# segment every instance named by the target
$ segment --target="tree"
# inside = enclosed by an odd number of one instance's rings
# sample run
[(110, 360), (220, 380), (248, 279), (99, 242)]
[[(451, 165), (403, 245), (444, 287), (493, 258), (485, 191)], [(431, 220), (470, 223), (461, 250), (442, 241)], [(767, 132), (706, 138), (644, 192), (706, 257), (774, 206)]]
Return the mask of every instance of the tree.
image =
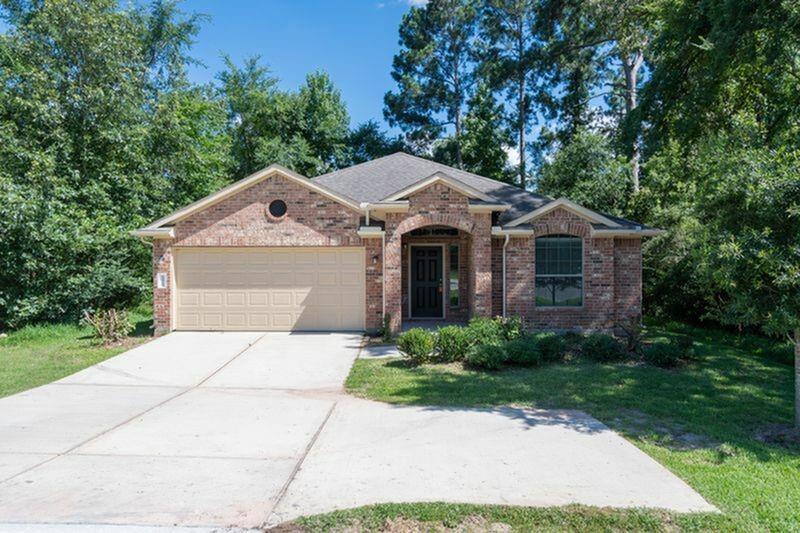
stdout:
[(506, 98), (513, 110), (508, 117), (510, 127), (515, 133), (519, 154), (518, 185), (526, 189), (528, 172), (526, 161), (529, 145), (525, 135), (530, 131), (535, 91), (540, 71), (541, 44), (537, 34), (537, 0), (487, 0), (481, 22), (481, 32), (483, 43), (481, 70), (494, 87), (505, 92)]
[[(192, 150), (176, 140), (185, 132), (187, 106), (162, 102), (162, 95), (184, 86), (183, 68), (189, 59), (184, 55), (197, 29), (197, 18), (182, 16), (171, 2), (156, 2), (149, 8), (121, 9), (115, 0), (76, 2), (57, 0), (50, 2), (3, 2), (0, 8), (9, 27), (0, 40), (0, 294), (0, 327), (16, 326), (35, 321), (77, 318), (84, 308), (112, 305), (124, 306), (145, 295), (150, 263), (147, 250), (127, 232), (170, 206), (163, 191), (184, 191), (197, 167), (174, 162)], [(214, 113), (193, 109), (192, 118), (204, 123)], [(197, 184), (208, 183), (208, 174), (198, 177)]]
[[(469, 111), (465, 117), (462, 141), (462, 153), (464, 169), (477, 174), (510, 183), (514, 181), (513, 176), (508, 173), (508, 156), (506, 150), (509, 145), (508, 133), (503, 124), (504, 118), (503, 106), (496, 101), (488, 85), (483, 84), (478, 87), (469, 104)], [(452, 165), (455, 158), (455, 143), (453, 138), (444, 138), (434, 145), (433, 159), (442, 163)]]
[(383, 131), (375, 120), (370, 120), (358, 126), (349, 133), (347, 141), (347, 152), (346, 159), (339, 163), (338, 167), (346, 167), (365, 162), (406, 149), (405, 145), (400, 137), (391, 138)]
[(404, 16), (400, 28), (400, 52), (393, 58), (392, 77), (398, 86), (396, 91), (387, 92), (385, 96), (384, 116), (391, 126), (398, 126), (406, 133), (410, 144), (426, 147), (448, 126), (452, 125), (456, 166), (461, 168), (463, 164), (461, 141), (464, 107), (470, 95), (474, 82), (473, 43), (477, 19), (477, 10), (474, 0), (432, 0), (424, 6), (412, 8)]
[(538, 180), (538, 192), (553, 197), (566, 197), (591, 209), (618, 215), (622, 214), (626, 211), (631, 183), (630, 169), (625, 161), (615, 156), (608, 138), (601, 134), (584, 129), (576, 133), (569, 144), (560, 148), (555, 154), (553, 158), (542, 166)]
[(726, 324), (756, 327), (768, 334), (788, 336), (794, 342), (796, 387), (795, 400), (795, 428), (800, 429), (800, 149), (788, 148), (775, 151), (760, 147), (763, 143), (752, 137), (753, 123), (741, 125), (744, 134), (720, 134), (703, 143), (705, 173), (699, 190), (698, 215), (703, 222), (702, 231), (703, 246), (697, 248), (698, 259), (708, 265), (705, 279), (714, 289), (714, 298), (710, 303), (710, 316)]
[(328, 75), (323, 72), (316, 72), (308, 75), (296, 98), (296, 107), (299, 117), (297, 124), (299, 135), (308, 143), (310, 151), (317, 160), (315, 165), (297, 169), (308, 175), (317, 175), (333, 169), (337, 160), (341, 160), (345, 151), (349, 125), (349, 117), (346, 106), (342, 100), (340, 92), (335, 88)]

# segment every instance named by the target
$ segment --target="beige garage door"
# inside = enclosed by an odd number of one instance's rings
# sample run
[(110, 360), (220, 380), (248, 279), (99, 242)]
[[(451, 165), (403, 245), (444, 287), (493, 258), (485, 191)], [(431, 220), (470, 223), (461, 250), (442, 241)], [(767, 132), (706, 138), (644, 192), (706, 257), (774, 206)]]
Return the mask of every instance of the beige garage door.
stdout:
[(360, 330), (364, 328), (365, 282), (364, 248), (179, 248), (175, 250), (176, 296), (176, 328), (186, 330)]

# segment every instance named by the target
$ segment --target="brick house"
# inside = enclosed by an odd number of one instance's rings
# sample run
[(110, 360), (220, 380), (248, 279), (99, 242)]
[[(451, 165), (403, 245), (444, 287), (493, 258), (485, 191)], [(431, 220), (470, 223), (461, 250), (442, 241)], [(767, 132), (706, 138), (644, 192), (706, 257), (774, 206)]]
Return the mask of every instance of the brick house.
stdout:
[(630, 221), (595, 212), (564, 199), (554, 200), (490, 179), (403, 153), (398, 153), (310, 179), (275, 164), (132, 233), (153, 240), (155, 330), (379, 330), (386, 315), (394, 331), (412, 320), (462, 321), (474, 316), (517, 315), (536, 328), (607, 330), (624, 319), (641, 317), (642, 267), (641, 239), (659, 231)]

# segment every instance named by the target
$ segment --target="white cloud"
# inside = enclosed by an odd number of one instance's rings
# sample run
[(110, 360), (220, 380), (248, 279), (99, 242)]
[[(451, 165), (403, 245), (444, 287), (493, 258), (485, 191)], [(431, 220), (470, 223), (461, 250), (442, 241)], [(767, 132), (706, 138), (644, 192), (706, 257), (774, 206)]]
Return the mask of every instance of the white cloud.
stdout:
[(514, 147), (506, 147), (505, 149), (508, 159), (509, 163), (514, 166), (519, 165), (520, 161), (520, 157), (519, 150)]
[(406, 0), (409, 6), (412, 7), (421, 7), (425, 6), (428, 2), (430, 0)]

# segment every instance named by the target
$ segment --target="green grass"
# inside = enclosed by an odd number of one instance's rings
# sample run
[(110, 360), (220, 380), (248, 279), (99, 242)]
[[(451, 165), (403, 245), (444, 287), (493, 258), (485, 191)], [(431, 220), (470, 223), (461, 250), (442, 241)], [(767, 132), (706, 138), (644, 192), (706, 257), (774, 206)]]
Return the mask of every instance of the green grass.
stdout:
[[(650, 328), (650, 338), (666, 338), (679, 334), (690, 334), (695, 340), (696, 361), (675, 371), (634, 364), (595, 364), (581, 360), (534, 369), (512, 368), (492, 373), (465, 370), (458, 365), (410, 367), (397, 360), (357, 360), (347, 381), (348, 390), (355, 395), (396, 404), (460, 406), (520, 405), (544, 408), (574, 408), (588, 412), (616, 430), (690, 484), (708, 500), (724, 512), (723, 516), (612, 513), (608, 516), (583, 509), (578, 517), (563, 509), (529, 510), (487, 509), (487, 513), (510, 513), (519, 517), (530, 517), (544, 528), (581, 529), (582, 522), (594, 529), (627, 529), (614, 523), (635, 524), (639, 520), (660, 519), (662, 527), (677, 526), (681, 529), (761, 531), (800, 531), (800, 448), (788, 449), (761, 443), (753, 438), (757, 431), (770, 423), (791, 424), (793, 410), (793, 370), (788, 364), (791, 352), (789, 346), (753, 336), (741, 336), (673, 324)], [(361, 520), (390, 510), (413, 515), (456, 513), (451, 506), (387, 507), (382, 506), (354, 512)]]
[(6, 396), (48, 383), (66, 376), (118, 354), (147, 339), (151, 335), (150, 328), (152, 321), (151, 312), (148, 307), (142, 306), (131, 311), (131, 319), (136, 327), (129, 340), (120, 346), (104, 347), (92, 338), (90, 328), (72, 324), (60, 324), (29, 326), (9, 333), (7, 337), (0, 339), (0, 397)]

